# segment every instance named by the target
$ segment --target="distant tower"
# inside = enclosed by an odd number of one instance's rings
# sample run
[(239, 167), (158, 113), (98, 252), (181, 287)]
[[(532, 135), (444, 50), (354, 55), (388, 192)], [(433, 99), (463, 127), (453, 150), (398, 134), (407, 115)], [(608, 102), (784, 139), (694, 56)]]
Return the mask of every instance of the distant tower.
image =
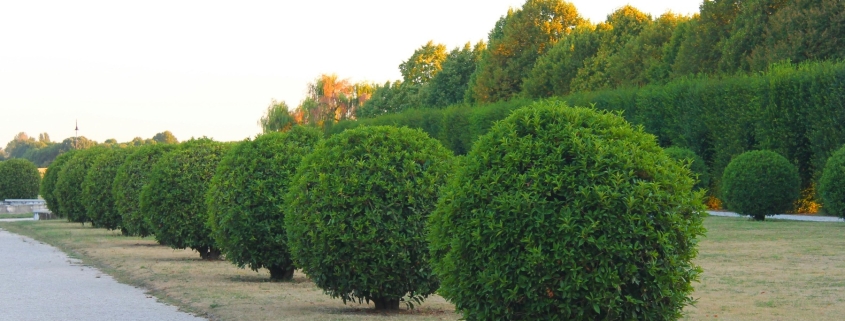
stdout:
[(79, 131), (78, 124), (78, 120), (76, 120), (75, 127), (75, 134), (74, 145), (74, 149), (79, 149), (78, 146), (78, 129)]

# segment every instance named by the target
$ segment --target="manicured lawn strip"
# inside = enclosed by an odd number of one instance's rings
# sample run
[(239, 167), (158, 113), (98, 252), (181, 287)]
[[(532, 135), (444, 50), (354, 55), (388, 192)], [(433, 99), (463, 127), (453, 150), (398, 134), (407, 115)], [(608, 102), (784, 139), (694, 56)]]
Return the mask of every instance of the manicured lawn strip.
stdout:
[(803, 222), (768, 219), (764, 222), (757, 222), (744, 218), (710, 217), (704, 220), (709, 233), (700, 244), (698, 262), (705, 270), (700, 284), (694, 284), (695, 290), (693, 296), (698, 299), (697, 307), (687, 308), (687, 320), (719, 319), (724, 320), (840, 320), (845, 313), (845, 254), (842, 250), (845, 246), (845, 223)]
[[(123, 237), (116, 231), (107, 231), (58, 220), (51, 221), (0, 222), (0, 227), (14, 233), (26, 235), (55, 246), (90, 265), (96, 266), (122, 282), (150, 289), (151, 294), (184, 310), (215, 320), (454, 320), (460, 317), (452, 312), (453, 306), (438, 296), (430, 298), (417, 310), (386, 316), (368, 312), (372, 305), (344, 304), (325, 295), (301, 274), (297, 273), (291, 283), (268, 283), (269, 273), (242, 270), (225, 261), (209, 262), (200, 260), (194, 251), (174, 250), (157, 244), (149, 238)], [(694, 283), (697, 306), (687, 308), (687, 320), (719, 319), (724, 320), (840, 320), (845, 313), (845, 251), (845, 223), (827, 223), (784, 221), (769, 218), (764, 222), (756, 222), (743, 218), (709, 217), (704, 221), (709, 233), (701, 240), (698, 262), (705, 270), (700, 283)]]

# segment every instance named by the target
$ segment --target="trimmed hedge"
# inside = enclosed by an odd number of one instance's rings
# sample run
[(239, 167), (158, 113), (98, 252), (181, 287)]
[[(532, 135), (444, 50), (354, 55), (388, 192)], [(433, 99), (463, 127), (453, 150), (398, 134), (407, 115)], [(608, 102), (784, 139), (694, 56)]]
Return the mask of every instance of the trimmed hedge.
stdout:
[(827, 161), (819, 183), (819, 194), (822, 200), (822, 208), (825, 213), (841, 217), (845, 217), (845, 147), (842, 147), (833, 154)]
[(158, 242), (176, 249), (190, 248), (196, 250), (203, 259), (218, 259), (220, 252), (211, 236), (211, 231), (206, 225), (208, 217), (204, 198), (219, 162), (232, 144), (216, 142), (207, 138), (200, 138), (181, 143), (177, 148), (163, 155), (152, 168), (148, 182), (142, 189), (140, 196), (140, 209), (152, 228)]
[(664, 150), (667, 155), (671, 158), (680, 161), (688, 162), (690, 170), (697, 176), (697, 181), (693, 189), (707, 189), (710, 185), (710, 179), (707, 167), (702, 158), (697, 155), (690, 149), (678, 147), (669, 147)]
[[(112, 190), (114, 179), (118, 169), (124, 162), (132, 150), (124, 148), (105, 150), (95, 157), (87, 173), (82, 185), (82, 199), (87, 212), (87, 216), (92, 221), (92, 226), (112, 230), (120, 228), (122, 220), (120, 215), (115, 208)], [(123, 234), (129, 235), (124, 229)]]
[(78, 151), (66, 162), (59, 173), (54, 192), (54, 196), (58, 202), (61, 215), (68, 218), (69, 221), (83, 223), (91, 221), (88, 215), (82, 195), (82, 186), (89, 169), (97, 157), (102, 153), (109, 149), (102, 147), (96, 147)]
[(287, 193), (290, 180), (303, 157), (310, 152), (323, 135), (320, 131), (312, 127), (295, 126), (289, 131), (284, 133), (278, 132), (267, 133), (257, 137), (254, 141), (247, 139), (228, 151), (219, 164), (206, 196), (208, 211), (208, 225), (216, 242), (227, 259), (242, 268), (247, 265), (253, 270), (268, 268), (273, 280), (290, 280), (295, 269), (287, 245), (287, 236), (284, 225), (285, 210), (283, 196)]
[(118, 169), (112, 184), (112, 192), (114, 199), (115, 210), (121, 216), (122, 228), (128, 235), (134, 235), (144, 237), (152, 235), (152, 229), (140, 208), (140, 194), (143, 187), (149, 180), (149, 174), (153, 166), (163, 154), (175, 149), (178, 145), (172, 144), (153, 144), (139, 147), (132, 152)]
[(429, 218), (429, 237), (433, 265), (442, 283), (438, 293), (453, 302), (466, 320), (670, 320), (680, 318), (683, 307), (693, 302), (691, 282), (697, 279), (702, 270), (692, 262), (697, 254), (696, 242), (703, 233), (703, 192), (692, 192), (694, 181), (689, 170), (666, 155), (653, 136), (633, 127), (617, 114), (585, 108), (572, 108), (558, 101), (543, 101), (514, 112), (478, 140), (445, 187), (436, 211)]
[(749, 151), (741, 154), (733, 159), (724, 170), (721, 191), (723, 200), (727, 208), (740, 214), (752, 216), (755, 220), (764, 220), (766, 216), (787, 213), (794, 209), (794, 203), (800, 195), (800, 181), (797, 168), (784, 157), (774, 151)]
[(7, 199), (34, 199), (38, 197), (41, 176), (36, 165), (30, 161), (25, 159), (12, 159), (0, 162), (0, 201)]
[(376, 309), (398, 309), (400, 300), (412, 307), (437, 290), (438, 282), (428, 263), (429, 255), (425, 238), (426, 218), (435, 206), (440, 187), (452, 170), (452, 153), (420, 130), (382, 126), (353, 128), (331, 137), (319, 144), (312, 153), (304, 158), (291, 182), (287, 196), (285, 218), (289, 248), (295, 263), (321, 288), (332, 297), (338, 297), (345, 301), (374, 301)]
[(463, 155), (470, 149), (474, 140), (489, 129), (495, 121), (502, 119), (515, 109), (529, 105), (533, 101), (526, 99), (514, 99), (509, 101), (502, 101), (478, 106), (458, 105), (451, 106), (445, 109), (413, 109), (398, 113), (384, 115), (373, 118), (364, 118), (356, 120), (345, 120), (329, 126), (325, 128), (326, 136), (333, 136), (346, 130), (362, 126), (385, 126), (406, 127), (420, 129), (430, 136), (439, 140), (446, 147), (451, 150), (457, 155)]
[[(798, 166), (802, 187), (807, 188), (820, 177), (826, 161), (833, 152), (845, 143), (845, 118), (845, 61), (805, 62), (799, 65), (782, 64), (773, 66), (765, 73), (727, 77), (690, 77), (674, 80), (669, 84), (601, 91), (573, 93), (560, 99), (578, 106), (593, 106), (599, 110), (622, 111), (625, 118), (631, 123), (644, 126), (646, 131), (656, 135), (660, 146), (685, 146), (705, 160), (711, 180), (710, 190), (717, 194), (723, 171), (732, 158), (746, 151), (763, 149), (776, 151)], [(416, 110), (355, 121), (343, 121), (327, 129), (327, 135), (332, 135), (346, 129), (361, 125), (388, 124), (422, 129), (421, 115), (434, 119), (442, 119), (440, 125), (433, 129), (423, 129), (457, 154), (465, 153), (478, 136), (484, 133), (484, 126), (473, 125), (473, 119), (482, 120), (474, 116), (495, 109), (511, 109), (527, 105), (527, 100), (516, 99), (508, 102), (474, 106), (458, 105), (444, 109)], [(491, 117), (482, 121), (490, 125), (492, 118), (503, 117), (508, 113), (492, 113)]]

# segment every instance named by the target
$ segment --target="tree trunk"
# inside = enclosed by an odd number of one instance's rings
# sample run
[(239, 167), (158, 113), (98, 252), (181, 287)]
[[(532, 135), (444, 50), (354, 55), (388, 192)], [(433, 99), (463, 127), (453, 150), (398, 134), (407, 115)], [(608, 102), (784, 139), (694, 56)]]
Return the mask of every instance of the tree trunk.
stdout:
[(208, 247), (202, 246), (204, 247), (200, 247), (194, 248), (199, 254), (202, 259), (207, 259), (208, 255)]
[(757, 215), (753, 216), (753, 218), (755, 221), (764, 221), (765, 219), (765, 215)]
[(391, 311), (399, 309), (399, 298), (373, 298), (372, 300), (375, 305), (375, 309), (379, 311)]
[(214, 247), (209, 247), (207, 255), (205, 259), (208, 260), (219, 260), (221, 255), (221, 251), (218, 249)]
[(287, 267), (277, 266), (272, 266), (268, 267), (271, 275), (271, 280), (276, 281), (288, 281), (292, 280), (295, 268), (293, 265)]

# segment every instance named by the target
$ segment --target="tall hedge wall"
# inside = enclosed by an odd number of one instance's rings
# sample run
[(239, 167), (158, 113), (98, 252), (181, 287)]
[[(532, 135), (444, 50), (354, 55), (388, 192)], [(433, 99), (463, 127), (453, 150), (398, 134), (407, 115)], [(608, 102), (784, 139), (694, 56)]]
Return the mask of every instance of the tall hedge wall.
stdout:
[[(719, 178), (732, 157), (746, 151), (758, 149), (772, 150), (786, 156), (789, 161), (798, 166), (803, 186), (807, 187), (814, 180), (818, 179), (828, 156), (845, 141), (845, 88), (845, 62), (826, 61), (798, 65), (788, 64), (773, 65), (766, 73), (719, 78), (691, 77), (677, 80), (667, 84), (625, 89), (591, 92), (581, 92), (559, 98), (574, 106), (594, 106), (598, 109), (621, 111), (626, 119), (658, 137), (658, 141), (662, 147), (675, 146), (688, 148), (704, 159), (710, 169), (710, 177)], [(416, 110), (369, 119), (341, 122), (327, 129), (327, 136), (361, 125), (394, 125), (420, 128), (439, 140), (458, 155), (465, 154), (475, 139), (486, 131), (497, 120), (502, 119), (514, 109), (529, 104), (528, 100), (517, 99), (510, 101), (481, 106), (454, 106), (446, 109)], [(711, 188), (719, 186), (718, 179), (712, 179)]]
[(494, 122), (504, 118), (515, 109), (529, 105), (533, 101), (526, 99), (515, 99), (508, 101), (503, 101), (479, 106), (457, 105), (444, 109), (413, 109), (401, 113), (389, 114), (378, 117), (342, 121), (326, 128), (326, 136), (331, 136), (352, 128), (360, 126), (382, 126), (386, 125), (400, 127), (405, 126), (411, 128), (420, 129), (432, 137), (439, 140), (446, 147), (458, 155), (466, 154), (477, 137), (487, 132)]

